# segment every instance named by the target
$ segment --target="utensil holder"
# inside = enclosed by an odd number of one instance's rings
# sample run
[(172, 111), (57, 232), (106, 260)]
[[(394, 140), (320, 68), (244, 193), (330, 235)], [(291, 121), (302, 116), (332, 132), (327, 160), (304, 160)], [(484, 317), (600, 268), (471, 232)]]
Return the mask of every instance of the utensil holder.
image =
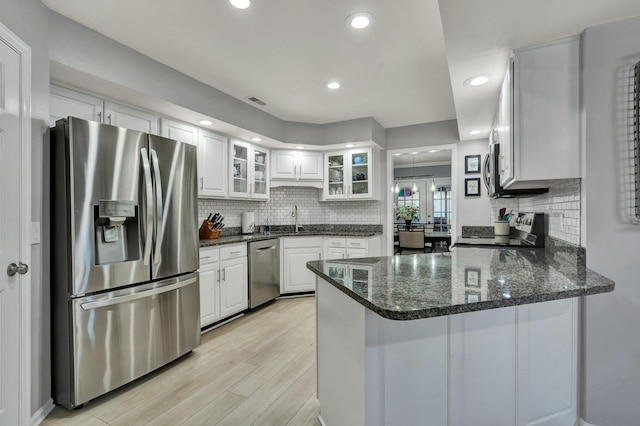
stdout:
[(199, 229), (199, 239), (218, 239), (221, 233), (221, 229), (212, 229), (213, 223), (205, 219)]
[(494, 235), (497, 236), (506, 236), (510, 235), (510, 222), (508, 221), (500, 221), (498, 222), (494, 222)]

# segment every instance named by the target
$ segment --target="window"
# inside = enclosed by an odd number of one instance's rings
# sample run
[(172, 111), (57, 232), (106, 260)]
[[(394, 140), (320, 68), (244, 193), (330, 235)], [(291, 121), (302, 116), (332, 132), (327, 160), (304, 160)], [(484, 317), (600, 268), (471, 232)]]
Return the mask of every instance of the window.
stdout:
[(401, 187), (397, 195), (396, 206), (400, 207), (412, 205), (418, 208), (418, 213), (414, 216), (413, 223), (420, 223), (420, 200), (419, 191), (413, 191), (411, 187)]
[(448, 186), (438, 186), (433, 194), (433, 207), (434, 231), (449, 231), (451, 222), (452, 212), (452, 199), (451, 188)]

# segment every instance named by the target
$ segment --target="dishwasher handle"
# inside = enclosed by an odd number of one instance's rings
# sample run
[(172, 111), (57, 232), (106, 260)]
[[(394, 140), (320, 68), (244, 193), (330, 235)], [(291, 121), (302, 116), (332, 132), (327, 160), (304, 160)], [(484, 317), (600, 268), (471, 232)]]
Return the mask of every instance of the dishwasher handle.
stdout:
[(276, 248), (276, 246), (274, 244), (273, 246), (263, 247), (255, 249), (256, 252), (259, 252), (267, 250), (275, 250)]

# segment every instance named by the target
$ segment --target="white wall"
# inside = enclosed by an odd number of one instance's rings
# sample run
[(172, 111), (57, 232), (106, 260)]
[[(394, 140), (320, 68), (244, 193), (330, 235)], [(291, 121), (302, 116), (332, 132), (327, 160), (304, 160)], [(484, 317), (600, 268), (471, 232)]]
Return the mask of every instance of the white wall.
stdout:
[[(481, 155), (482, 161), (489, 151), (489, 143), (487, 139), (482, 140), (464, 141), (459, 143), (457, 147), (457, 168), (460, 170), (452, 171), (452, 175), (457, 181), (457, 186), (458, 190), (454, 193), (457, 201), (454, 213), (456, 218), (455, 225), (457, 230), (457, 234), (461, 236), (461, 226), (489, 226), (492, 224), (491, 215), (491, 206), (490, 199), (483, 181), (481, 173), (471, 174), (464, 174), (464, 157), (468, 155)], [(465, 178), (477, 178), (478, 176), (481, 180), (480, 187), (480, 197), (465, 197)]]
[(588, 267), (614, 280), (615, 292), (585, 298), (584, 322), (583, 411), (586, 422), (601, 425), (631, 425), (640, 422), (640, 406), (638, 400), (640, 386), (640, 226), (630, 224), (629, 216), (631, 175), (630, 168), (630, 122), (630, 70), (634, 63), (640, 60), (640, 17), (586, 29), (583, 40), (583, 93), (585, 132), (584, 144), (586, 160), (583, 184), (583, 228), (586, 232), (587, 263)]

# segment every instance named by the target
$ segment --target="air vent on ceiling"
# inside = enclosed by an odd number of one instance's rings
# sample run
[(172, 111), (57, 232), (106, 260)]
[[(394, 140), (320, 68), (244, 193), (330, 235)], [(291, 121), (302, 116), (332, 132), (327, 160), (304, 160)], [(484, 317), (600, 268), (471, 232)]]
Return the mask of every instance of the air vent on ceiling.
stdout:
[(265, 102), (256, 97), (249, 97), (248, 99), (253, 102), (257, 103), (258, 105), (265, 106), (266, 104)]

